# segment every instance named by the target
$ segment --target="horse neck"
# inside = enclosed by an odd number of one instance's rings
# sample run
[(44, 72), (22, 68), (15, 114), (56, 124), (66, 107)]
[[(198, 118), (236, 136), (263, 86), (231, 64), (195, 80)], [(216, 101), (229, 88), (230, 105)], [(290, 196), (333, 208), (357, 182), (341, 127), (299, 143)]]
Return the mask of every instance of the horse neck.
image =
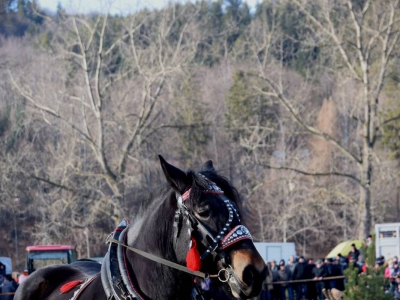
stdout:
[[(139, 255), (129, 252), (127, 258), (131, 267), (130, 271), (134, 285), (146, 299), (189, 299), (192, 288), (193, 278), (189, 275), (185, 275), (172, 268), (150, 260)], [(128, 244), (133, 247), (155, 255), (176, 263), (176, 256), (172, 247), (173, 223), (174, 211), (171, 215), (171, 210), (167, 205), (168, 201), (159, 200), (155, 202), (146, 209), (147, 213), (141, 213), (139, 218), (136, 219), (129, 230), (128, 237)]]

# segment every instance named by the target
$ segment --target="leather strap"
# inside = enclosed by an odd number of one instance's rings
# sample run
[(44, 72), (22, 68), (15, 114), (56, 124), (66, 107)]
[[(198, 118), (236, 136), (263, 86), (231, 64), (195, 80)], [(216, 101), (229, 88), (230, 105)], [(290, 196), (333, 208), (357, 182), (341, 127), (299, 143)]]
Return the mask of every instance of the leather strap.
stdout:
[[(114, 243), (110, 243), (108, 251), (104, 259), (101, 271), (102, 283), (108, 300), (109, 299), (121, 300), (125, 300), (142, 299), (135, 293), (130, 293), (121, 275), (118, 257), (118, 245)], [(117, 228), (112, 235), (113, 239), (119, 239), (121, 232), (127, 227), (127, 223), (124, 219)], [(109, 238), (112, 236), (110, 234)]]
[(101, 269), (101, 277), (102, 285), (106, 295), (107, 299), (112, 299), (113, 295), (112, 289), (111, 286), (109, 279), (108, 281), (107, 268), (109, 271), (109, 256), (108, 252), (107, 252), (103, 260), (103, 261)]
[(210, 277), (217, 277), (217, 275), (210, 275), (206, 273), (199, 271), (193, 271), (189, 269), (188, 268), (178, 264), (164, 259), (159, 257), (143, 251), (129, 246), (113, 238), (108, 238), (107, 241), (108, 243), (119, 245), (142, 256), (147, 258), (151, 260), (162, 264), (179, 270), (190, 274), (204, 279)]
[(80, 285), (79, 289), (75, 291), (71, 299), (69, 300), (74, 300), (78, 299), (81, 294), (85, 289), (88, 285), (94, 281), (100, 273), (97, 273), (96, 275), (92, 277), (87, 279)]
[[(118, 245), (117, 252), (118, 263), (121, 275), (123, 282), (129, 293), (139, 299), (143, 299), (139, 296), (139, 294), (135, 289), (131, 281), (126, 265), (126, 257), (124, 252), (125, 250), (122, 246)], [(119, 241), (125, 243), (125, 238), (128, 227), (126, 227), (121, 233), (119, 237)]]

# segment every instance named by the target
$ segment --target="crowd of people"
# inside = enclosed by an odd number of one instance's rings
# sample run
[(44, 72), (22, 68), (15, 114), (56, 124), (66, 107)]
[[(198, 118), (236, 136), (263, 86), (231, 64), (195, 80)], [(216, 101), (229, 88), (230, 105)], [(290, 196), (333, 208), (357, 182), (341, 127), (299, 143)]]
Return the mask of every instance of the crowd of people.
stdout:
[[(261, 298), (263, 300), (280, 300), (321, 299), (325, 299), (324, 293), (327, 288), (334, 291), (344, 291), (344, 283), (343, 278), (334, 278), (326, 281), (325, 278), (343, 276), (344, 265), (340, 264), (338, 259), (319, 259), (315, 261), (311, 258), (305, 259), (302, 255), (296, 260), (294, 256), (291, 256), (286, 264), (282, 259), (278, 264), (273, 260), (268, 263), (270, 272), (265, 282)], [(291, 281), (297, 281), (294, 283)]]
[[(278, 263), (274, 260), (267, 262), (270, 272), (264, 283), (263, 291), (259, 299), (264, 300), (300, 300), (304, 299), (313, 300), (334, 300), (343, 299), (343, 292), (345, 288), (344, 270), (348, 268), (352, 265), (358, 272), (361, 276), (366, 272), (367, 264), (361, 251), (357, 249), (355, 244), (351, 244), (351, 249), (347, 256), (343, 256), (339, 253), (335, 258), (326, 258), (315, 260), (311, 258), (305, 259), (302, 255), (297, 259), (292, 255), (286, 263), (283, 259)], [(395, 300), (400, 300), (400, 266), (397, 256), (387, 260), (382, 256), (375, 259), (375, 264), (373, 269), (375, 273), (382, 272), (386, 279), (385, 288), (385, 293), (393, 294)], [(373, 238), (369, 235), (365, 245), (370, 246)]]
[(18, 287), (20, 283), (22, 283), (28, 276), (28, 271), (24, 270), (23, 274), (21, 274), (15, 278), (13, 278), (11, 274), (6, 274), (6, 268), (4, 264), (0, 262), (0, 300), (13, 300), (14, 298), (14, 294)]

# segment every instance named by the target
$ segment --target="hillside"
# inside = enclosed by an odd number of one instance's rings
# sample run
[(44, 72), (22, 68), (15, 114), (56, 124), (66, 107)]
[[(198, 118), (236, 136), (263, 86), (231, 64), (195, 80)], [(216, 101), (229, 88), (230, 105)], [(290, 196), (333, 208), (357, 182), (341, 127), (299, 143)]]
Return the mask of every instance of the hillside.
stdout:
[(134, 218), (144, 194), (165, 182), (156, 155), (161, 154), (169, 161), (182, 169), (196, 169), (211, 158), (217, 170), (231, 181), (242, 196), (246, 223), (256, 241), (295, 242), (299, 254), (317, 257), (325, 254), (340, 241), (355, 238), (365, 238), (373, 229), (374, 223), (398, 221), (400, 216), (398, 155), (400, 58), (399, 23), (400, 8), (381, 1), (370, 1), (367, 8), (358, 0), (351, 6), (317, 0), (262, 1), (252, 14), (246, 3), (236, 0), (172, 4), (161, 10), (143, 10), (129, 16), (99, 14), (71, 15), (60, 6), (55, 14), (44, 11), (33, 1), (0, 1), (0, 236), (0, 256), (12, 256), (17, 270), (23, 268), (25, 246), (29, 244), (57, 243), (76, 245), (80, 257), (101, 256), (105, 250), (104, 239), (123, 217)]

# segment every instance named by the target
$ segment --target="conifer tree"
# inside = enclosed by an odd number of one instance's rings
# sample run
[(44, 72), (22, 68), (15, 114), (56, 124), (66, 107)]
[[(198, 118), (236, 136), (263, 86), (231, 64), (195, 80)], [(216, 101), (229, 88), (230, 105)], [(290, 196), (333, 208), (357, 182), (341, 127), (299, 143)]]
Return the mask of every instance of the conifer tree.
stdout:
[(364, 255), (366, 266), (366, 271), (360, 274), (359, 273), (358, 269), (351, 265), (344, 273), (347, 282), (344, 294), (346, 300), (386, 300), (393, 299), (393, 293), (385, 293), (384, 286), (385, 288), (384, 266), (380, 266), (378, 270), (374, 270), (376, 256), (375, 249), (375, 234), (371, 246), (363, 245), (362, 248), (362, 252)]

